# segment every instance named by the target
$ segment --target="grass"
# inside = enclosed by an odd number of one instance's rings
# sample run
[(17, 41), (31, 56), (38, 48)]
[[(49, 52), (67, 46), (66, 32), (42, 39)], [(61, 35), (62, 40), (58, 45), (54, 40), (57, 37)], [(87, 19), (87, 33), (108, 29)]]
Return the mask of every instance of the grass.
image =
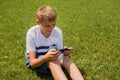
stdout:
[(57, 21), (57, 26), (61, 28), (63, 32), (64, 40), (64, 45), (68, 46), (72, 46), (74, 49), (74, 53), (73, 51), (72, 58), (73, 60), (80, 69), (85, 79), (86, 80), (120, 80), (120, 76), (119, 78), (120, 72), (120, 43), (120, 13), (120, 1), (118, 0), (46, 0), (0, 0), (0, 57), (0, 79), (3, 80), (49, 80), (53, 77), (45, 75), (47, 76), (42, 75), (38, 77), (35, 72), (33, 72), (27, 69), (25, 65), (25, 55), (24, 57), (25, 49), (25, 38), (27, 30), (31, 27), (35, 25), (35, 19), (36, 9), (40, 6), (45, 5), (49, 5), (55, 8), (58, 14)]

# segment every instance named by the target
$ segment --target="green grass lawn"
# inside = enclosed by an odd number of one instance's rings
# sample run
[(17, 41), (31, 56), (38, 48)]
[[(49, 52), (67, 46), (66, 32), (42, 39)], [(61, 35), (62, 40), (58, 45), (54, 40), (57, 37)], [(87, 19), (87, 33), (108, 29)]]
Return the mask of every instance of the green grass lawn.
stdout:
[(47, 75), (42, 75), (38, 77), (35, 72), (33, 72), (27, 69), (25, 65), (25, 39), (27, 30), (31, 27), (37, 24), (35, 23), (36, 15), (36, 11), (39, 6), (48, 5), (49, 5), (55, 8), (58, 14), (57, 21), (57, 26), (62, 29), (64, 38), (64, 45), (67, 46), (71, 46), (75, 49), (74, 50), (71, 56), (73, 60), (79, 68), (85, 79), (86, 80), (120, 80), (120, 1), (118, 0), (0, 0), (0, 80), (52, 80), (52, 77)]

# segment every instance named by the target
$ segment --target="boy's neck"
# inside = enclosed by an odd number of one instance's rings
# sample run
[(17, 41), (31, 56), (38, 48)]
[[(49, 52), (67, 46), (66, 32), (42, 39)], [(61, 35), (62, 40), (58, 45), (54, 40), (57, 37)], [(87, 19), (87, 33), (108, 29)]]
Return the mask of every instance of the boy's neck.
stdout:
[(50, 34), (46, 34), (43, 30), (40, 30), (41, 34), (46, 38), (47, 38), (51, 35)]
[(51, 35), (45, 34), (41, 32), (44, 37), (47, 38)]

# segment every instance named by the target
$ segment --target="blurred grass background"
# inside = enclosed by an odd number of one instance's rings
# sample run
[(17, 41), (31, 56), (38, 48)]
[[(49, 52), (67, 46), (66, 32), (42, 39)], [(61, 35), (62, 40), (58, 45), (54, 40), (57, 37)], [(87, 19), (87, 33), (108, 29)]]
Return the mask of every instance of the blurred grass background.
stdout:
[(58, 15), (57, 18), (57, 26), (62, 29), (64, 38), (64, 45), (67, 46), (71, 46), (75, 49), (71, 56), (73, 60), (79, 68), (84, 76), (85, 80), (120, 80), (120, 76), (119, 78), (120, 72), (120, 19), (120, 1), (118, 0), (0, 0), (0, 57), (0, 80), (52, 80), (52, 77), (47, 75), (38, 77), (35, 73), (27, 69), (25, 65), (25, 55), (24, 57), (25, 49), (25, 39), (27, 30), (31, 27), (35, 25), (36, 13), (37, 8), (44, 5), (48, 5), (51, 6), (56, 9)]

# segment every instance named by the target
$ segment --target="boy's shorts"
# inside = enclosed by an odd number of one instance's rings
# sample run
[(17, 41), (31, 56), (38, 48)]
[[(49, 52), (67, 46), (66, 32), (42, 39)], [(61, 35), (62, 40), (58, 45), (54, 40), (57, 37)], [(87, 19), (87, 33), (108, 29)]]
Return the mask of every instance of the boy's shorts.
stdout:
[[(30, 69), (39, 73), (48, 74), (50, 74), (50, 71), (48, 67), (47, 68), (47, 63), (45, 63), (40, 66), (36, 68), (32, 68), (30, 65), (30, 62), (29, 57), (26, 57), (26, 66)], [(38, 58), (42, 57), (44, 55), (40, 55)]]
[[(45, 63), (40, 66), (36, 68), (32, 68), (30, 65), (30, 62), (29, 57), (26, 57), (26, 66), (30, 69), (39, 73), (47, 74), (51, 74), (50, 69), (47, 67), (47, 63)], [(59, 59), (61, 59), (63, 55), (61, 55), (60, 54)], [(42, 57), (44, 55), (40, 55), (38, 58)]]
[(47, 63), (45, 63), (40, 66), (36, 68), (31, 68), (32, 70), (38, 72), (38, 73), (49, 74), (51, 73), (49, 68), (47, 67)]

